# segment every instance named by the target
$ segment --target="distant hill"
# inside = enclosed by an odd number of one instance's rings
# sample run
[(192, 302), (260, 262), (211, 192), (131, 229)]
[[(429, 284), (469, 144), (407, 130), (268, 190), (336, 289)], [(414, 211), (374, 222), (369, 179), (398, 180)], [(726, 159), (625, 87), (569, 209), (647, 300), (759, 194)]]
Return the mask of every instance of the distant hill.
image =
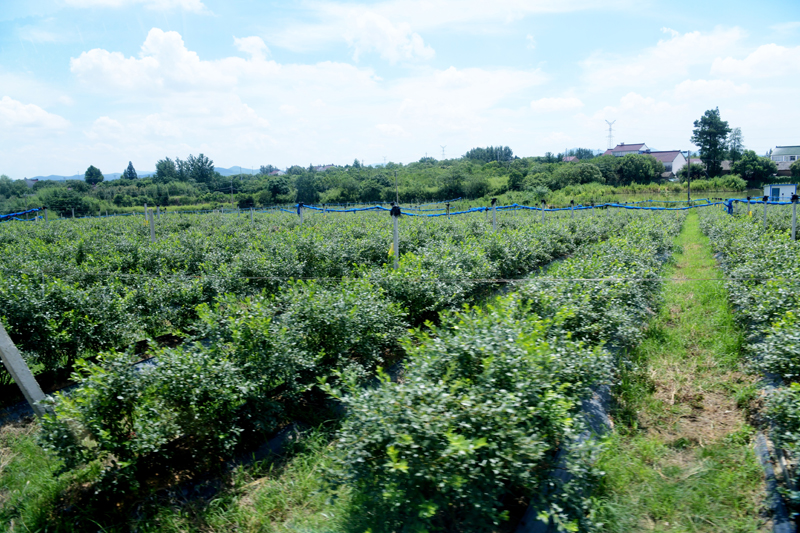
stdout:
[[(241, 173), (246, 174), (258, 174), (259, 169), (249, 169), (236, 166), (231, 168), (215, 167), (215, 171), (224, 176), (236, 175)], [(60, 176), (62, 175), (50, 175), (48, 176), (36, 176), (29, 179), (58, 181), (75, 180), (83, 180), (85, 175)], [(109, 181), (119, 179), (122, 173), (104, 173), (104, 178)], [(142, 178), (149, 177), (155, 174), (155, 171), (137, 172), (138, 177)]]

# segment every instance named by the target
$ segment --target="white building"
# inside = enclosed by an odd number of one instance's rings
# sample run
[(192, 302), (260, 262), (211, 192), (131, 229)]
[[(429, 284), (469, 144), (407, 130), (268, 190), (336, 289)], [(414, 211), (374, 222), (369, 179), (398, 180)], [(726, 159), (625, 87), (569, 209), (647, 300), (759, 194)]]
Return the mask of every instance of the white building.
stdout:
[(797, 193), (797, 184), (772, 184), (764, 186), (764, 196), (768, 196), (770, 201), (776, 201), (787, 202), (791, 200), (792, 195)]

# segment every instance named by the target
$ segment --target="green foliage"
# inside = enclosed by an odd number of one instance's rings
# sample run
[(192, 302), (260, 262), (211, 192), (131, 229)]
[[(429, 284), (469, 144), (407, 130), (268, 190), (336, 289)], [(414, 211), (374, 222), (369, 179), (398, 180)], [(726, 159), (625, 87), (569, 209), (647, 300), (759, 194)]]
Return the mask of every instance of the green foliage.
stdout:
[(104, 177), (101, 171), (97, 168), (92, 165), (86, 169), (84, 178), (87, 184), (91, 185), (95, 185), (103, 181)]
[(726, 144), (727, 146), (727, 157), (731, 162), (733, 164), (741, 158), (744, 150), (743, 139), (741, 128), (737, 127), (732, 129), (728, 135)]
[(726, 122), (721, 119), (718, 107), (713, 110), (707, 110), (699, 120), (694, 121), (693, 134), (690, 141), (700, 148), (700, 156), (705, 165), (709, 176), (713, 178), (721, 175), (722, 169), (722, 161), (725, 157), (726, 139), (731, 130)]
[(470, 160), (481, 161), (485, 163), (495, 161), (509, 161), (513, 159), (513, 151), (507, 146), (503, 147), (499, 146), (495, 147), (491, 146), (484, 148), (474, 148), (468, 151), (463, 157)]
[(687, 163), (678, 171), (677, 176), (680, 182), (683, 183), (687, 182), (688, 178), (691, 177), (693, 183), (697, 180), (708, 178), (704, 165), (697, 163)]
[(73, 377), (80, 387), (69, 394), (57, 393), (50, 404), (55, 414), (46, 416), (42, 422), (41, 442), (44, 448), (59, 456), (67, 469), (97, 461), (106, 465), (107, 480), (123, 491), (138, 487), (137, 471), (144, 460), (169, 461), (179, 454), (189, 453), (197, 460), (229, 455), (233, 450), (241, 430), (238, 411), (252, 391), (251, 385), (232, 362), (215, 357), (199, 347), (160, 350), (156, 353), (157, 363), (139, 368), (132, 365), (132, 357), (127, 354), (109, 354), (99, 358), (97, 363), (80, 362)]
[[(502, 300), (484, 310), (473, 309), (446, 317), (442, 327), (416, 336), (405, 344), (408, 355), (404, 380), (396, 384), (383, 375), (378, 388), (352, 389), (342, 399), (349, 413), (339, 434), (339, 448), (343, 454), (342, 479), (358, 487), (371, 505), (384, 510), (385, 528), (462, 530), (465, 526), (474, 531), (487, 531), (503, 521), (502, 498), (510, 490), (518, 491), (560, 519), (562, 527), (573, 526), (583, 519), (580, 504), (570, 497), (569, 488), (557, 485), (544, 490), (551, 482), (550, 473), (555, 461), (554, 449), (574, 440), (582, 427), (573, 417), (581, 399), (589, 395), (589, 386), (603, 379), (609, 360), (597, 349), (592, 350), (564, 338), (550, 336), (551, 322), (516, 318), (526, 312), (512, 300)], [(586, 463), (576, 448), (574, 462)]]
[(798, 159), (790, 165), (791, 174), (792, 178), (796, 179), (800, 179), (800, 159)]
[(748, 183), (748, 187), (755, 187), (760, 186), (763, 182), (768, 181), (770, 177), (777, 173), (777, 165), (770, 158), (758, 156), (753, 150), (747, 150), (742, 154), (741, 159), (731, 166), (731, 171), (742, 176)]
[(633, 183), (647, 183), (652, 181), (659, 180), (661, 175), (664, 171), (664, 165), (653, 157), (645, 154), (629, 154), (621, 158), (617, 171), (618, 175), (616, 184), (623, 185), (627, 185)]
[(132, 164), (129, 160), (129, 164), (125, 170), (121, 175), (121, 179), (128, 179), (130, 180), (139, 178)]

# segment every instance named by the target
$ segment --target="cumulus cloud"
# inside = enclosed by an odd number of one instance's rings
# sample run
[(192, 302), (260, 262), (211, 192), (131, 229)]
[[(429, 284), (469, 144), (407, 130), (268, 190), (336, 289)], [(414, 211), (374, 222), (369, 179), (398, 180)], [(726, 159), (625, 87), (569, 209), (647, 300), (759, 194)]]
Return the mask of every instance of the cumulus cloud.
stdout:
[(403, 60), (430, 59), (436, 54), (432, 48), (424, 44), (422, 37), (418, 34), (411, 31), (410, 25), (406, 23), (393, 24), (389, 19), (372, 11), (364, 11), (360, 13), (354, 13), (348, 18), (349, 22), (344, 34), (345, 39), (354, 49), (354, 60), (358, 60), (359, 56), (368, 52), (374, 51), (392, 64)]
[(564, 111), (578, 109), (584, 105), (580, 99), (573, 97), (559, 98), (561, 97), (550, 97), (532, 101), (530, 105), (533, 110), (539, 112), (545, 112)]
[(193, 12), (202, 13), (209, 12), (201, 0), (65, 0), (66, 4), (73, 7), (82, 8), (93, 8), (97, 7), (116, 8), (137, 4), (142, 5), (149, 9), (163, 11), (177, 9)]
[(57, 131), (63, 130), (69, 126), (69, 122), (61, 116), (50, 113), (35, 104), (25, 104), (4, 95), (0, 101), (0, 129), (7, 132), (12, 129), (18, 131), (19, 129), (34, 130)]
[(580, 64), (584, 70), (584, 79), (591, 87), (600, 88), (608, 87), (653, 85), (674, 79), (676, 75), (686, 75), (690, 66), (709, 65), (719, 54), (727, 53), (741, 41), (745, 34), (740, 28), (724, 29), (718, 28), (709, 33), (697, 31), (682, 34), (665, 28), (664, 32), (669, 34), (670, 38), (661, 40), (654, 46), (632, 56), (611, 56), (600, 53), (593, 54)]
[(711, 69), (712, 74), (725, 76), (746, 77), (757, 77), (761, 78), (781, 76), (800, 70), (800, 47), (788, 48), (774, 44), (767, 44), (759, 47), (743, 59), (736, 59), (732, 57), (714, 59)]
[(250, 55), (253, 60), (265, 60), (267, 55), (269, 54), (269, 49), (261, 38), (256, 36), (249, 36), (251, 37), (239, 38), (234, 38), (234, 42), (237, 49)]

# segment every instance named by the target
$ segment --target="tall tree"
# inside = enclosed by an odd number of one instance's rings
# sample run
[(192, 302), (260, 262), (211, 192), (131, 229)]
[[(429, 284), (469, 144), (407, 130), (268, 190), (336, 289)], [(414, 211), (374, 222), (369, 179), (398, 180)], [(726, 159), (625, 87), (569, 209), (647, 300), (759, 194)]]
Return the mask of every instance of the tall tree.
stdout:
[(121, 177), (124, 179), (136, 179), (139, 177), (138, 176), (132, 164), (129, 160), (129, 164), (123, 173)]
[(97, 168), (92, 165), (89, 166), (85, 173), (85, 182), (91, 185), (95, 185), (103, 181), (104, 177), (101, 171)]
[(208, 183), (212, 181), (215, 173), (213, 161), (206, 157), (201, 153), (195, 158), (191, 153), (186, 162), (187, 164), (190, 178), (199, 183)]
[(737, 127), (732, 129), (727, 138), (727, 143), (728, 157), (733, 164), (742, 157), (744, 148), (743, 143), (743, 138), (741, 128)]
[(699, 120), (694, 121), (693, 134), (690, 141), (700, 148), (701, 160), (705, 163), (709, 177), (718, 177), (722, 171), (721, 163), (725, 154), (727, 136), (731, 131), (727, 122), (721, 119), (718, 107), (713, 110), (707, 110)]
[(159, 160), (156, 164), (156, 174), (154, 180), (157, 183), (168, 183), (177, 179), (178, 179), (179, 175), (178, 169), (175, 162), (168, 157), (165, 160)]

